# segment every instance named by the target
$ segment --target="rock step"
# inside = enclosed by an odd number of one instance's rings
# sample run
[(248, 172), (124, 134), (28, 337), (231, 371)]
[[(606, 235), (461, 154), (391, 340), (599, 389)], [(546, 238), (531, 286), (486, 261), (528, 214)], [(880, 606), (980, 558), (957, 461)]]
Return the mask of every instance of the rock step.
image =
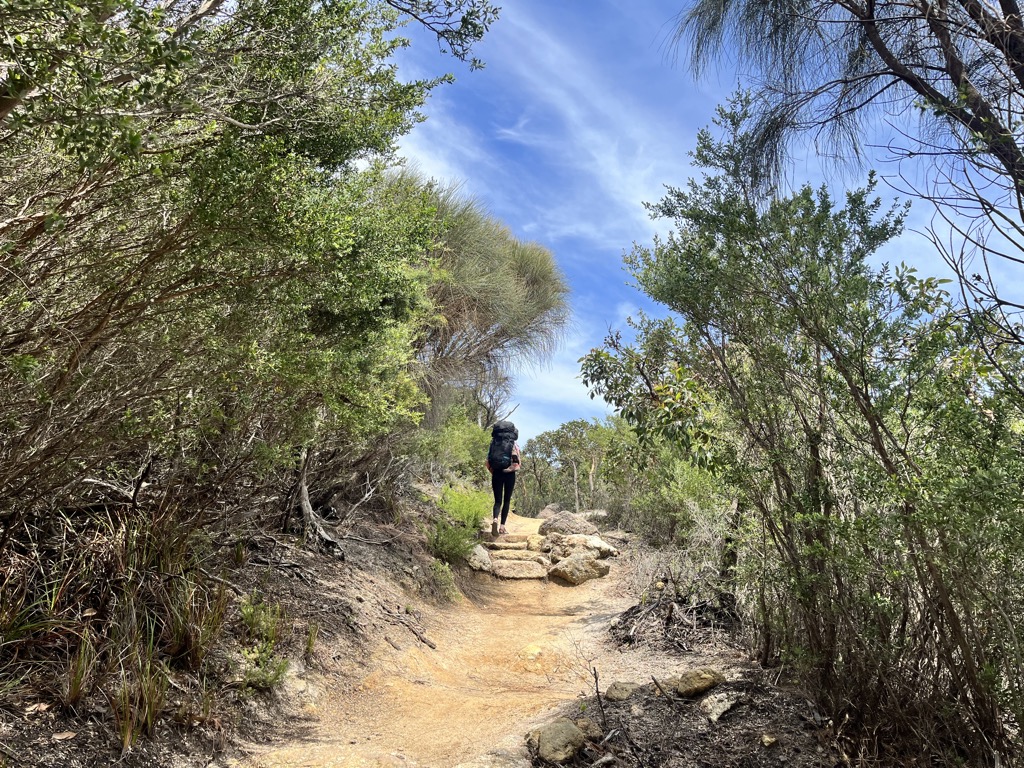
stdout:
[[(498, 538), (493, 539), (493, 541), (504, 542), (526, 542), (529, 538), (529, 534), (500, 534)], [(486, 539), (491, 539), (490, 529), (489, 527), (482, 530), (482, 536)]]
[(550, 560), (540, 553), (526, 550), (499, 550), (490, 552), (492, 562), (504, 560), (530, 561), (538, 563), (546, 567), (551, 565)]
[(535, 562), (519, 560), (492, 560), (493, 574), (499, 578), (512, 579), (547, 579), (547, 568)]
[(484, 546), (488, 549), (495, 551), (520, 550), (527, 550), (527, 542), (525, 541), (520, 542), (516, 541), (511, 542), (503, 540), (498, 540), (494, 541), (485, 541)]

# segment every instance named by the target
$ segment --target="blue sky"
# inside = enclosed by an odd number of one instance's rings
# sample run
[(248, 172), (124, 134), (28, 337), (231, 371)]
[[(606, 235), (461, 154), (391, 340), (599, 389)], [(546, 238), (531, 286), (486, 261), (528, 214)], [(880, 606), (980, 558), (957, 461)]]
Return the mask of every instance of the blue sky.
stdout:
[[(579, 378), (577, 359), (602, 342), (609, 329), (622, 329), (626, 317), (652, 304), (628, 282), (621, 256), (636, 243), (647, 244), (668, 225), (650, 220), (642, 204), (660, 199), (665, 185), (682, 186), (691, 174), (687, 153), (694, 147), (697, 131), (710, 123), (714, 110), (737, 86), (737, 74), (727, 69), (696, 82), (686, 68), (686, 52), (672, 48), (673, 19), (681, 6), (661, 0), (509, 0), (502, 9), (501, 17), (475, 52), (487, 65), (475, 73), (449, 56), (440, 56), (432, 40), (409, 29), (414, 44), (401, 58), (401, 72), (408, 77), (431, 77), (452, 71), (457, 82), (436, 89), (424, 111), (428, 119), (401, 142), (401, 153), (427, 177), (456, 182), (522, 239), (537, 241), (552, 250), (572, 289), (573, 323), (563, 347), (547, 365), (521, 370), (513, 403), (522, 442), (570, 419), (600, 417), (609, 412), (603, 402), (591, 400)], [(920, 239), (911, 235), (902, 239), (889, 259), (925, 263), (924, 274), (939, 271)], [(795, 179), (819, 184), (821, 175), (812, 152), (792, 168)]]

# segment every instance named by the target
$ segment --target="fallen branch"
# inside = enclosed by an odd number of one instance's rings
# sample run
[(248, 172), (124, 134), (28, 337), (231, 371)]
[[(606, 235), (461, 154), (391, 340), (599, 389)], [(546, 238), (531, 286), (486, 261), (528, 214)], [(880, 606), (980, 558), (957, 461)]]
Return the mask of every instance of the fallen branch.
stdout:
[(202, 573), (205, 578), (209, 580), (227, 587), (234, 591), (239, 596), (246, 594), (240, 587), (225, 579), (211, 574), (203, 568), (197, 569)]
[(599, 688), (599, 677), (596, 667), (592, 667), (592, 671), (595, 684), (595, 691), (598, 705), (601, 715), (603, 728), (607, 731), (608, 727), (607, 718)]
[(651, 679), (654, 683), (656, 687), (666, 699), (674, 710), (677, 709), (676, 703), (673, 697), (668, 694), (664, 689), (657, 679), (652, 675)]

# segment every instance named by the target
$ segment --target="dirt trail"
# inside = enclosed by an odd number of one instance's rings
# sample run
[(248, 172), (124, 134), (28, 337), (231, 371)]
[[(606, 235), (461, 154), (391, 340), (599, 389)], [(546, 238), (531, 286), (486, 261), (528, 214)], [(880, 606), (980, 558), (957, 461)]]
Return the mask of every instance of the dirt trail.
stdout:
[[(383, 642), (375, 653), (368, 674), (355, 693), (324, 693), (318, 698), (318, 723), (301, 739), (267, 748), (243, 766), (247, 768), (449, 768), (498, 748), (521, 749), (524, 733), (561, 704), (593, 689), (592, 666), (597, 668), (603, 687), (615, 680), (643, 681), (678, 667), (680, 660), (645, 652), (642, 661), (609, 646), (607, 628), (616, 615), (632, 603), (618, 584), (621, 564), (613, 561), (609, 576), (574, 587), (536, 581), (488, 581), (473, 597), (423, 616), (424, 635), (438, 645), (435, 651), (405, 634), (400, 651)], [(535, 533), (541, 521), (512, 515), (508, 527), (510, 533)]]

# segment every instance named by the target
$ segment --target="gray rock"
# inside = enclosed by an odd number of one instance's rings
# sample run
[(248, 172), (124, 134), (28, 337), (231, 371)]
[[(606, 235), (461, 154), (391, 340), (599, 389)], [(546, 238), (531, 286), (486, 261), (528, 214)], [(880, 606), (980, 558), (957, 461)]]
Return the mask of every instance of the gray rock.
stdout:
[(467, 558), (467, 563), (471, 569), (488, 573), (492, 571), (492, 563), (491, 558), (487, 550), (481, 545), (476, 545)]
[(539, 527), (539, 533), (546, 536), (550, 533), (575, 534), (598, 534), (598, 529), (593, 524), (579, 516), (569, 512), (561, 511), (546, 519)]
[(549, 519), (562, 510), (561, 505), (557, 503), (551, 503), (546, 506), (538, 513), (537, 517), (541, 519)]
[(583, 732), (569, 719), (561, 717), (543, 726), (530, 734), (529, 743), (536, 751), (538, 755), (542, 760), (553, 763), (561, 763), (573, 758), (586, 740)]
[(548, 572), (550, 576), (557, 577), (575, 585), (579, 585), (591, 579), (603, 577), (609, 573), (610, 567), (606, 562), (585, 554), (575, 554), (552, 565)]
[(733, 708), (740, 699), (739, 695), (735, 693), (724, 692), (710, 695), (700, 702), (700, 709), (711, 722), (717, 722), (721, 716)]

